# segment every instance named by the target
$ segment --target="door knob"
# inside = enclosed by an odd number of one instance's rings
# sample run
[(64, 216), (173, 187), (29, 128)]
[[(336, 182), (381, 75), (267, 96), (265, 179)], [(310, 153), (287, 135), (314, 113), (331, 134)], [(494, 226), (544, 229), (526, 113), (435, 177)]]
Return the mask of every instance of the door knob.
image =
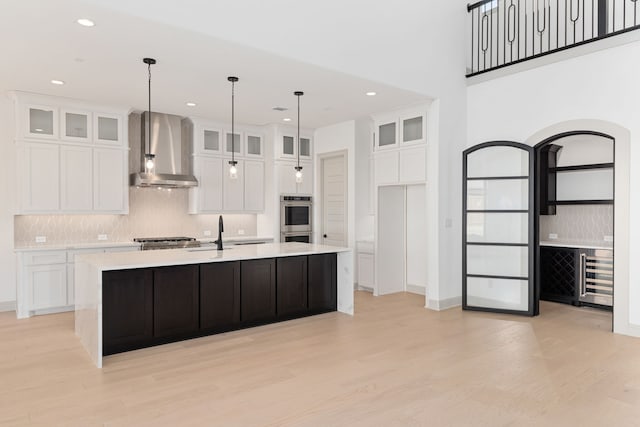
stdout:
[(323, 238), (327, 238), (327, 234), (323, 234)]

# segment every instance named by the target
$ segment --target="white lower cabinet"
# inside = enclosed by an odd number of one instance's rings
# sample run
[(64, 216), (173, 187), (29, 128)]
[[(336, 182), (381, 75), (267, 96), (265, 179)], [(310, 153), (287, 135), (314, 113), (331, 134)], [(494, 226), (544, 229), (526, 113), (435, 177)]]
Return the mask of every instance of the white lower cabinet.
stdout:
[(375, 285), (374, 245), (373, 242), (363, 242), (357, 242), (356, 250), (357, 264), (357, 281), (358, 287), (367, 289), (368, 290), (373, 290)]
[(31, 266), (27, 267), (27, 287), (29, 294), (29, 306), (31, 310), (35, 310), (46, 309), (54, 307), (61, 307), (67, 305), (67, 264), (58, 264), (56, 265), (45, 265)]
[(117, 247), (104, 247), (50, 251), (45, 250), (24, 252), (18, 257), (18, 289), (17, 314), (18, 318), (24, 318), (32, 316), (30, 315), (73, 310), (75, 301), (75, 255), (110, 252), (133, 251), (137, 250), (137, 246), (119, 246)]

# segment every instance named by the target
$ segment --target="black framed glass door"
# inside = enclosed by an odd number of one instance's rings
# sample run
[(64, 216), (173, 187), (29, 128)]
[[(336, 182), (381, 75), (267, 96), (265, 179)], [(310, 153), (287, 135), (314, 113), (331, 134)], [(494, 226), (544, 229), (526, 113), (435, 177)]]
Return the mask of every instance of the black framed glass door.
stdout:
[(535, 294), (534, 265), (535, 256), (534, 185), (534, 151), (532, 147), (520, 143), (507, 141), (495, 141), (481, 144), (465, 150), (463, 154), (463, 309), (519, 314), (532, 316), (538, 314), (538, 302)]

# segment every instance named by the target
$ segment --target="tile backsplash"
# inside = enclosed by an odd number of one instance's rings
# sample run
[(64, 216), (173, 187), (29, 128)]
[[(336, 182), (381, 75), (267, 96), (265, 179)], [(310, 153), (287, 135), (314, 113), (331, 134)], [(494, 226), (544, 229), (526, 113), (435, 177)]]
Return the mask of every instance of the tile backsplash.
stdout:
[(549, 240), (549, 234), (554, 233), (558, 235), (558, 240), (585, 241), (595, 242), (604, 240), (604, 236), (613, 236), (613, 226), (614, 220), (613, 209), (613, 205), (562, 205), (557, 207), (556, 215), (546, 215), (540, 216), (540, 240)]
[[(182, 236), (201, 238), (205, 230), (211, 230), (211, 237), (217, 237), (218, 221), (219, 215), (188, 215), (188, 191), (181, 189), (173, 191), (143, 188), (130, 188), (129, 215), (31, 215), (14, 217), (14, 245), (18, 247), (34, 245), (36, 236), (46, 236), (47, 244), (59, 244), (97, 242), (99, 234), (106, 234), (109, 241), (121, 242), (130, 241), (135, 237)], [(255, 214), (224, 214), (224, 236), (239, 236), (238, 230), (244, 230), (244, 235), (255, 236), (257, 232), (257, 218)]]

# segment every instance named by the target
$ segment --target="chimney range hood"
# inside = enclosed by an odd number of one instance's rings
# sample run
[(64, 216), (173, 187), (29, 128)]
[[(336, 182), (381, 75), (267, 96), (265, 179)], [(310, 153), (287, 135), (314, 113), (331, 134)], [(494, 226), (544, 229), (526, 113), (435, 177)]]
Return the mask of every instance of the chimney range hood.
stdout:
[[(187, 188), (197, 186), (199, 181), (191, 174), (190, 154), (190, 145), (192, 134), (192, 125), (189, 119), (178, 116), (154, 112), (151, 116), (152, 138), (150, 142), (150, 152), (155, 155), (155, 162), (154, 173), (145, 173), (145, 149), (147, 138), (146, 132), (149, 127), (147, 122), (148, 112), (141, 113), (131, 113), (129, 117), (130, 131), (130, 146), (134, 169), (130, 176), (130, 185), (138, 187), (175, 188)], [(139, 133), (135, 128), (139, 126)]]

